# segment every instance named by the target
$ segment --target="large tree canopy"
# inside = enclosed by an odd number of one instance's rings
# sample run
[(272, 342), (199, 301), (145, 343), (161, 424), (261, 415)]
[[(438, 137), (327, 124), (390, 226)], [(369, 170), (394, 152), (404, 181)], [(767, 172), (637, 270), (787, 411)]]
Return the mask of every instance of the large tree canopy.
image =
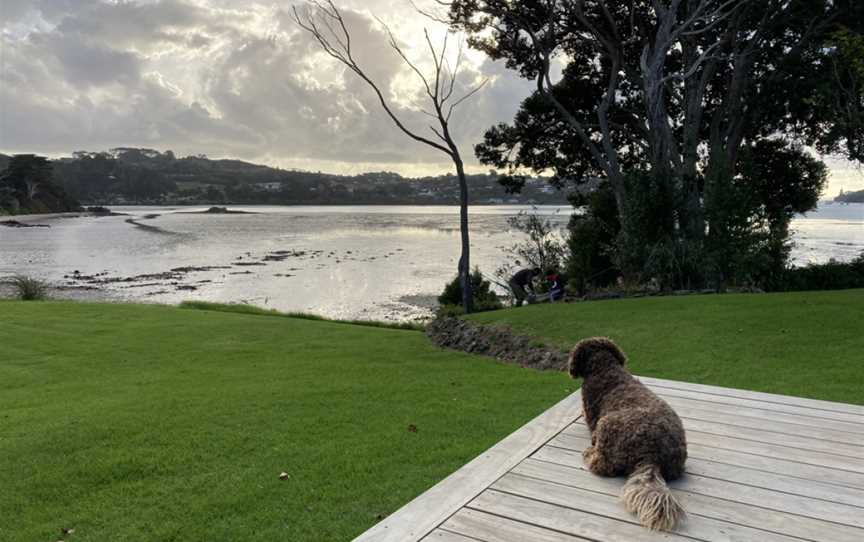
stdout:
[(67, 195), (62, 188), (53, 182), (53, 175), (51, 163), (45, 157), (29, 154), (20, 154), (11, 157), (6, 169), (0, 172), (0, 215), (7, 213), (15, 214), (60, 212), (71, 211), (79, 207), (78, 203)]
[[(736, 224), (730, 221), (751, 219), (729, 212), (730, 195), (741, 182), (741, 152), (764, 140), (774, 140), (772, 151), (800, 155), (802, 145), (864, 161), (864, 81), (861, 58), (864, 3), (846, 0), (634, 0), (622, 3), (603, 0), (454, 0), (448, 9), (451, 23), (471, 34), (470, 44), (536, 81), (537, 92), (527, 98), (513, 122), (492, 127), (476, 150), (481, 161), (517, 173), (522, 170), (553, 171), (555, 183), (599, 177), (609, 183), (623, 222), (618, 251), (627, 247), (667, 245), (671, 253), (699, 254), (699, 262), (686, 272), (688, 281), (725, 280), (716, 263), (724, 259)], [(553, 70), (558, 61), (565, 65), (561, 78), (553, 81)], [(777, 189), (769, 199), (797, 192)], [(647, 256), (639, 256), (631, 264), (644, 267)], [(800, 179), (788, 179), (795, 187), (808, 184)], [(511, 177), (513, 189), (519, 186), (519, 176)], [(817, 195), (822, 183), (809, 184)], [(650, 215), (650, 225), (640, 219)]]

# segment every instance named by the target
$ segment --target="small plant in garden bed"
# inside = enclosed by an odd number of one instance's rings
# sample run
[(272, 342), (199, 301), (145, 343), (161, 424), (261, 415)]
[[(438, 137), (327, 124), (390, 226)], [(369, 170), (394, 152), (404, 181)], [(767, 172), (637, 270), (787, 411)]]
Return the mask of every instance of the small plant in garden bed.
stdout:
[[(479, 268), (475, 268), (470, 277), (474, 309), (477, 312), (500, 309), (503, 305), (496, 294), (492, 291), (490, 282), (484, 278)], [(461, 307), (461, 288), (458, 276), (445, 286), (444, 290), (438, 298), (440, 306), (439, 315), (458, 315), (464, 312)]]

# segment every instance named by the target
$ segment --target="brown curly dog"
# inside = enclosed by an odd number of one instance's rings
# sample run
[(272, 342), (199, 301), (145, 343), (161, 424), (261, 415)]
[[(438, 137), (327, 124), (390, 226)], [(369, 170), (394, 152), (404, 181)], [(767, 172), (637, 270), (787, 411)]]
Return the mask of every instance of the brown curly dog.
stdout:
[(670, 530), (685, 516), (684, 509), (671, 493), (664, 481), (678, 479), (683, 473), (687, 455), (685, 434), (681, 421), (672, 408), (631, 375), (624, 367), (626, 360), (624, 353), (610, 340), (605, 338), (590, 338), (577, 343), (570, 356), (569, 371), (572, 378), (584, 378), (581, 390), (585, 420), (591, 432), (591, 446), (582, 453), (589, 471), (601, 476), (629, 476), (622, 492), (622, 499), (627, 510), (636, 515), (641, 524), (653, 530)]

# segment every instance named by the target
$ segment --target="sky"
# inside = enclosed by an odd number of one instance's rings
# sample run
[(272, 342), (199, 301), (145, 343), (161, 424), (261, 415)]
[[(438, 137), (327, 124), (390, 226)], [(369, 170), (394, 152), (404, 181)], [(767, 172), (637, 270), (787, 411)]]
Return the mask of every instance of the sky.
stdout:
[[(0, 153), (35, 152), (51, 156), (69, 155), (76, 150), (98, 151), (121, 146), (148, 147), (181, 155), (204, 154), (212, 158), (233, 157), (274, 166), (347, 174), (385, 170), (411, 176), (443, 173), (453, 170), (448, 156), (407, 139), (382, 112), (375, 96), (365, 83), (322, 53), (320, 48), (289, 16), (292, 2), (243, 0), (0, 0)], [(418, 110), (422, 102), (417, 79), (387, 44), (387, 36), (371, 16), (378, 16), (390, 26), (408, 54), (422, 68), (430, 68), (421, 33), (428, 27), (435, 44), (441, 43), (445, 28), (416, 14), (408, 0), (337, 0), (351, 31), (357, 58), (394, 103), (401, 118), (411, 128), (432, 138), (428, 118)], [(532, 91), (532, 83), (470, 49), (458, 82), (463, 93), (485, 79), (489, 83), (454, 115), (453, 132), (472, 171), (486, 170), (473, 157), (472, 147), (490, 125), (511, 120), (521, 101)], [(864, 172), (840, 160), (831, 160), (832, 178), (826, 195), (832, 196), (840, 190), (864, 189)], [(418, 0), (420, 7), (429, 7), (432, 0)]]

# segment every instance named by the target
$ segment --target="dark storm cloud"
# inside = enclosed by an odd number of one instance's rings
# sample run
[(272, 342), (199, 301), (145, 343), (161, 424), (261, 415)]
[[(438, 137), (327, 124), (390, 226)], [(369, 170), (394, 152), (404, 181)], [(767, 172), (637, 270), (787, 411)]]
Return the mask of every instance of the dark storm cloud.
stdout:
[(60, 71), (57, 75), (64, 81), (74, 86), (104, 85), (115, 82), (132, 85), (140, 78), (141, 60), (137, 54), (111, 48), (100, 43), (87, 40), (81, 40), (76, 37), (62, 34), (53, 34), (33, 38), (34, 49), (48, 54), (42, 60), (54, 60)]

